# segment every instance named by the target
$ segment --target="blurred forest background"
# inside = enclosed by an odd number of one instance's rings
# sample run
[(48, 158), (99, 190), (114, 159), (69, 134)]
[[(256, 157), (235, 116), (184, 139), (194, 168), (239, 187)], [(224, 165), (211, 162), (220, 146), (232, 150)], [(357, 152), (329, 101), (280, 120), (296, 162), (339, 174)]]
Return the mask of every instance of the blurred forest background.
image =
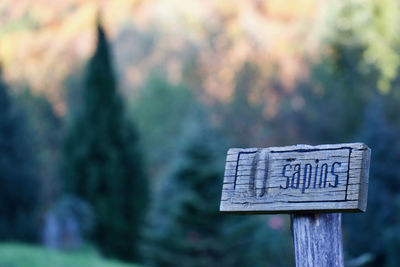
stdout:
[(400, 3), (395, 0), (354, 0), (328, 1), (306, 0), (281, 1), (199, 0), (125, 0), (103, 1), (75, 0), (53, 1), (48, 0), (24, 1), (3, 0), (0, 4), (0, 60), (1, 64), (0, 109), (0, 266), (125, 266), (125, 262), (147, 266), (293, 266), (293, 251), (288, 215), (233, 216), (219, 214), (218, 209), (223, 176), (225, 152), (231, 147), (257, 147), (363, 141), (372, 149), (368, 207), (366, 214), (343, 214), (343, 234), (346, 266), (383, 266), (396, 267), (400, 265), (400, 99)]

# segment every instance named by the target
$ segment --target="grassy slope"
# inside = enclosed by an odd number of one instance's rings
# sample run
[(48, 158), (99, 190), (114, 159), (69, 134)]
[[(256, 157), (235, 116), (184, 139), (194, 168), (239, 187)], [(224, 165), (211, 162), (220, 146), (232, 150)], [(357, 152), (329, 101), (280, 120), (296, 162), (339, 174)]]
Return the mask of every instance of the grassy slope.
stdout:
[(63, 252), (55, 251), (40, 247), (22, 244), (10, 243), (0, 244), (0, 267), (23, 267), (27, 266), (32, 267), (71, 267), (69, 266), (78, 267), (134, 267), (135, 265), (126, 264), (111, 260), (106, 260), (102, 258), (94, 252)]

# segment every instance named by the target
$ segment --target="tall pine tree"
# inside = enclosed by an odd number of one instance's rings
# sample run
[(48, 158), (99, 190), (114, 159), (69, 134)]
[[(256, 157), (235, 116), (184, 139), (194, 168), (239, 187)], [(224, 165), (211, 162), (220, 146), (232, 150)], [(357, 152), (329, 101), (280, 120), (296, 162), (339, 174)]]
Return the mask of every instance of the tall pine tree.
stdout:
[(126, 260), (137, 260), (138, 256), (136, 246), (140, 226), (145, 212), (147, 200), (147, 186), (143, 168), (142, 156), (138, 143), (138, 138), (135, 128), (125, 115), (122, 99), (117, 90), (112, 65), (112, 61), (104, 29), (99, 25), (97, 29), (98, 37), (96, 50), (87, 67), (87, 78), (82, 97), (82, 106), (81, 111), (73, 121), (65, 143), (63, 167), (63, 174), (67, 191), (88, 201), (93, 207), (96, 214), (97, 224), (93, 238), (105, 255), (116, 257)]
[(265, 266), (266, 262), (273, 266), (287, 266), (288, 262), (287, 256), (281, 265), (283, 252), (286, 247), (282, 232), (268, 229), (263, 217), (248, 217), (220, 214), (219, 209), (220, 196), (222, 185), (224, 158), (220, 155), (221, 147), (221, 141), (213, 130), (207, 127), (203, 120), (192, 118), (192, 123), (186, 125), (186, 129), (191, 130), (182, 145), (181, 156), (171, 167), (170, 171), (166, 176), (156, 194), (144, 235), (143, 252), (149, 266), (161, 266), (204, 267)]
[(219, 220), (221, 219), (217, 211), (218, 207), (220, 185), (219, 181), (221, 176), (215, 164), (215, 152), (209, 139), (209, 133), (200, 132), (195, 137), (189, 138), (188, 143), (184, 145), (182, 158), (169, 176), (163, 182), (159, 191), (156, 195), (155, 203), (145, 235), (146, 239), (144, 250), (148, 263), (152, 266), (215, 266), (223, 257), (224, 252)]
[(399, 141), (400, 134), (397, 129), (392, 126), (386, 115), (384, 97), (380, 95), (376, 95), (374, 99), (369, 105), (365, 112), (364, 121), (360, 131), (359, 140), (365, 142), (371, 149), (371, 158), (368, 205), (367, 212), (361, 216), (356, 214), (346, 214), (343, 219), (344, 223), (344, 237), (349, 241), (345, 243), (345, 248), (351, 257), (358, 257), (363, 255), (370, 261), (362, 266), (386, 266), (390, 267), (398, 266), (400, 261), (400, 256), (398, 252), (400, 247), (400, 234), (399, 230), (400, 222), (400, 145)]
[(34, 150), (34, 137), (32, 133), (28, 128), (25, 116), (17, 109), (7, 91), (7, 87), (1, 78), (1, 68), (0, 71), (0, 204), (0, 239), (7, 240), (33, 241), (38, 238), (38, 225), (39, 221), (38, 208), (41, 189), (39, 181), (36, 176), (36, 164)]

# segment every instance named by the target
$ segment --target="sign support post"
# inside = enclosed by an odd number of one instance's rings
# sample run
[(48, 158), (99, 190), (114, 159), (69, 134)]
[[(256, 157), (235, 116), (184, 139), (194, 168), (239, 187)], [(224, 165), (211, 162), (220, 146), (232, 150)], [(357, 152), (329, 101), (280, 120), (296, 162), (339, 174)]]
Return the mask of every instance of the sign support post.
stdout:
[(296, 265), (300, 267), (329, 266), (344, 267), (342, 242), (341, 219), (341, 212), (366, 212), (369, 175), (370, 150), (364, 143), (352, 143), (347, 144), (321, 145), (317, 146), (301, 145), (282, 147), (238, 149), (234, 147), (228, 151), (220, 206), (220, 212), (247, 214), (262, 214), (285, 213), (291, 214), (291, 223)]
[(296, 266), (301, 267), (327, 266), (338, 267), (344, 267), (342, 242), (341, 219), (341, 213), (328, 213), (324, 214), (320, 214), (295, 214), (291, 216), (291, 223)]

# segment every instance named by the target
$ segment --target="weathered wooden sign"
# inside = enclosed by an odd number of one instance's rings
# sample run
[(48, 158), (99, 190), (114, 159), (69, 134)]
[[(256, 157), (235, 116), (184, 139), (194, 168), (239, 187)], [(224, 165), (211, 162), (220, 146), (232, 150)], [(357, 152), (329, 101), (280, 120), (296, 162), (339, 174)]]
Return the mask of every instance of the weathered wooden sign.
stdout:
[(364, 143), (351, 143), (349, 144), (321, 145), (317, 146), (301, 145), (282, 147), (238, 149), (234, 147), (228, 151), (220, 207), (220, 211), (224, 212), (247, 213), (280, 213), (303, 212), (362, 212), (366, 211), (369, 173), (370, 150)]

